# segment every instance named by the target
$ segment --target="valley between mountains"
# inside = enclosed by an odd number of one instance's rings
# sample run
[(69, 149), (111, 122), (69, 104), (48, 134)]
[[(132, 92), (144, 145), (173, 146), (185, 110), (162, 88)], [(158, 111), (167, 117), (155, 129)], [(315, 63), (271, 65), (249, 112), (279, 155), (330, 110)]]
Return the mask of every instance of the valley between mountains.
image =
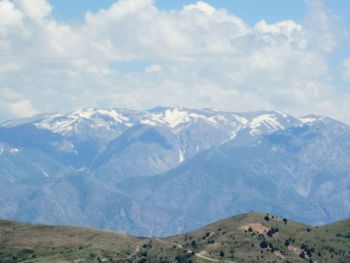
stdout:
[(61, 225), (73, 225), (111, 230), (141, 236), (167, 236), (188, 232), (223, 218), (251, 211), (269, 212), (311, 225), (323, 225), (350, 217), (350, 127), (346, 124), (327, 117), (313, 115), (297, 117), (276, 111), (268, 111), (241, 113), (222, 112), (210, 109), (194, 110), (183, 108), (164, 108), (160, 107), (145, 111), (138, 111), (123, 109), (101, 109), (89, 108), (65, 114), (53, 114), (39, 115), (29, 119), (13, 120), (0, 125), (0, 218), (22, 222)]

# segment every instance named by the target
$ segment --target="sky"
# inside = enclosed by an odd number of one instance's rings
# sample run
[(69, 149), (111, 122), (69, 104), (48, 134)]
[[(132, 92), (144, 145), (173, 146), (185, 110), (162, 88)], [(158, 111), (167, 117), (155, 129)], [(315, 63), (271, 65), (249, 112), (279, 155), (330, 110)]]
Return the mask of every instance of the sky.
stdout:
[(235, 0), (208, 1), (128, 0), (0, 0), (0, 121), (31, 116), (40, 113), (67, 112), (87, 107), (146, 109), (158, 106), (181, 106), (191, 108), (213, 108), (230, 111), (280, 110), (295, 115), (322, 114), (350, 124), (350, 0)]

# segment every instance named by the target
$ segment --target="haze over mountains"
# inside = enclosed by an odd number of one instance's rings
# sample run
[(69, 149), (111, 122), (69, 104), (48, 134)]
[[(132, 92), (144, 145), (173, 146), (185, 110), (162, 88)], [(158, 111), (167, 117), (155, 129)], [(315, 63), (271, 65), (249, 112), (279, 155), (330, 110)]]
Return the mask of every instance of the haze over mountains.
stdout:
[(30, 119), (14, 120), (0, 125), (0, 218), (12, 219), (35, 223), (82, 225), (121, 231), (139, 235), (167, 235), (185, 232), (222, 218), (249, 211), (270, 212), (309, 224), (323, 224), (350, 217), (350, 126), (329, 118), (311, 115), (299, 118), (278, 111), (267, 111), (244, 113), (228, 113), (209, 109), (195, 110), (180, 108), (160, 108), (144, 111), (137, 111), (122, 109), (86, 109), (66, 114), (40, 115)]

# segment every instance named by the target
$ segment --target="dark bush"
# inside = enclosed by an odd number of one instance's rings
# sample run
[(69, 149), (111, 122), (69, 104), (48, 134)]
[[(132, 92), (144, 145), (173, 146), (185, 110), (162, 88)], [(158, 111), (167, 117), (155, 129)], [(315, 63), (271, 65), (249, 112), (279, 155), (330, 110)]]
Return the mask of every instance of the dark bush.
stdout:
[(264, 241), (260, 242), (259, 246), (262, 248), (267, 248), (268, 246), (268, 242), (267, 244), (266, 240), (262, 240)]
[(268, 236), (272, 237), (273, 235), (274, 234), (280, 231), (279, 230), (278, 228), (274, 228), (272, 227), (267, 233)]
[(191, 243), (191, 245), (193, 248), (197, 248), (197, 244), (195, 240), (194, 239)]

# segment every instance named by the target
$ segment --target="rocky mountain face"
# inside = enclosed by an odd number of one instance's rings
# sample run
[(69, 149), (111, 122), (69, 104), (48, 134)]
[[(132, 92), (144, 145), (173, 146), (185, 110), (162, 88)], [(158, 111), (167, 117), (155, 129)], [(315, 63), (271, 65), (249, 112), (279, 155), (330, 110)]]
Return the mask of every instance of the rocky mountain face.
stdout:
[(35, 223), (82, 225), (121, 231), (139, 235), (167, 235), (188, 231), (224, 217), (250, 211), (267, 211), (311, 224), (322, 224), (350, 217), (350, 126), (332, 119), (314, 115), (298, 118), (276, 111), (265, 111), (249, 113), (229, 113), (209, 109), (193, 110), (182, 108), (157, 108), (147, 111), (136, 111), (121, 109), (96, 109), (90, 108), (66, 114), (40, 115), (30, 119), (14, 120), (0, 125), (0, 218), (12, 219)]

